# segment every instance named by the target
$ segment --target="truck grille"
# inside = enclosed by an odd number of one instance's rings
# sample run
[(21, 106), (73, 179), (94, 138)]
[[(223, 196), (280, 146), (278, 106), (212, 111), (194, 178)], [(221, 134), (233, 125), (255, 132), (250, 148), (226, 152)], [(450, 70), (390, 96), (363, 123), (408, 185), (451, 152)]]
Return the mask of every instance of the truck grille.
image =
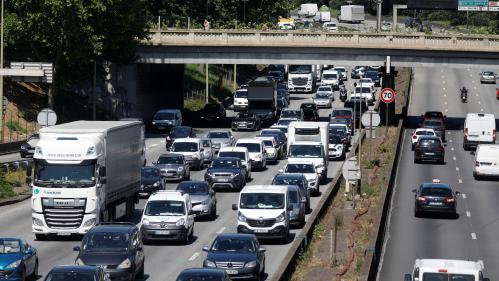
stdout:
[(216, 264), (217, 268), (232, 269), (243, 268), (244, 266), (244, 262), (216, 262)]
[(48, 227), (55, 229), (74, 229), (79, 228), (81, 224), (84, 216), (85, 208), (84, 206), (82, 207), (72, 207), (68, 208), (56, 207), (44, 207), (43, 214)]
[(275, 219), (267, 219), (259, 220), (247, 219), (247, 223), (252, 227), (270, 227), (274, 225), (275, 221)]
[(305, 86), (307, 84), (308, 80), (309, 79), (303, 78), (292, 78), (292, 81), (293, 85), (300, 86)]

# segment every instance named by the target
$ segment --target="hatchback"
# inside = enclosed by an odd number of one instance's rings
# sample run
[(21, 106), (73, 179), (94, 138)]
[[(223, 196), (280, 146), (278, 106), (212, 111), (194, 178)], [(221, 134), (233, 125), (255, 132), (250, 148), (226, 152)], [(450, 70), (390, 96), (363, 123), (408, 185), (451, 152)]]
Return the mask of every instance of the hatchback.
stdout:
[(31, 276), (34, 280), (38, 275), (38, 254), (37, 250), (23, 239), (13, 238), (0, 238), (0, 280), (12, 281), (17, 280), (23, 281)]
[(69, 265), (65, 266), (56, 266), (49, 272), (44, 280), (47, 281), (85, 281), (89, 280), (96, 281), (110, 281), (109, 275), (105, 271), (102, 267), (90, 266), (74, 266)]
[(414, 153), (414, 163), (418, 163), (421, 161), (427, 161), (425, 160), (434, 161), (443, 164), (445, 163), (445, 153), (444, 146), (441, 140), (438, 136), (421, 136), (418, 142), (415, 146)]

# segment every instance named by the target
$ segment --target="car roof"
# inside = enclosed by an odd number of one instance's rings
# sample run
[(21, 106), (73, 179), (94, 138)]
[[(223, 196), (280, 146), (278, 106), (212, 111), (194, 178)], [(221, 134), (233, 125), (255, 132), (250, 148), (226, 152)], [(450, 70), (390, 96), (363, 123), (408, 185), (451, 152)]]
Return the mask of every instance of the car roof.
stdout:
[(51, 269), (51, 272), (96, 272), (98, 268), (96, 266), (78, 265), (57, 265)]
[(424, 122), (429, 121), (442, 122), (442, 119), (441, 118), (433, 117), (428, 117), (424, 119)]
[(447, 189), (452, 190), (451, 186), (449, 184), (439, 183), (424, 183), (420, 186), (424, 189), (429, 189), (434, 188)]
[(274, 178), (282, 177), (289, 178), (296, 178), (303, 179), (305, 178), (303, 174), (299, 173), (280, 173), (276, 175), (275, 174)]
[(243, 143), (261, 143), (262, 141), (261, 139), (247, 138), (242, 138), (238, 140), (237, 140), (236, 144)]
[(259, 139), (266, 140), (275, 141), (275, 138), (272, 136), (263, 136), (259, 135), (254, 137), (257, 139)]
[(230, 131), (228, 130), (210, 130), (206, 135), (210, 134), (211, 133), (229, 133), (230, 135)]
[(188, 142), (195, 143), (200, 141), (200, 138), (177, 138), (179, 139), (175, 139), (174, 143), (181, 142)]
[(160, 109), (156, 111), (156, 113), (160, 113), (173, 112), (178, 112), (181, 110), (179, 109)]
[(420, 136), (419, 140), (426, 139), (435, 139), (440, 140), (440, 137), (439, 136), (425, 135), (424, 136)]
[(190, 126), (176, 126), (171, 129), (188, 129), (192, 130), (194, 129)]
[(241, 160), (240, 158), (236, 157), (218, 157), (214, 159), (213, 160), (213, 161), (228, 160), (237, 161), (237, 162)]
[(279, 185), (248, 185), (243, 188), (240, 193), (263, 193), (261, 192), (268, 193), (286, 193), (287, 189), (287, 186)]
[(443, 269), (470, 270), (474, 271), (479, 270), (483, 270), (484, 267), (482, 262), (478, 262), (461, 260), (457, 260), (435, 259), (417, 259), (414, 266), (428, 268)]
[(187, 201), (186, 197), (188, 197), (188, 194), (185, 194), (182, 192), (174, 190), (159, 190), (150, 195), (149, 199), (146, 201), (161, 201), (170, 200)]
[(430, 128), (418, 128), (414, 131), (416, 132), (423, 131), (430, 131), (435, 132), (434, 129)]
[(219, 233), (215, 239), (222, 238), (241, 239), (247, 239), (256, 240), (256, 238), (254, 234), (236, 233), (221, 233), (220, 235)]
[(222, 152), (248, 152), (248, 149), (245, 147), (221, 147), (219, 151), (219, 153)]
[(290, 158), (292, 159), (289, 159), (287, 164), (301, 164), (314, 165), (315, 167), (314, 162), (307, 160), (298, 159), (294, 158)]

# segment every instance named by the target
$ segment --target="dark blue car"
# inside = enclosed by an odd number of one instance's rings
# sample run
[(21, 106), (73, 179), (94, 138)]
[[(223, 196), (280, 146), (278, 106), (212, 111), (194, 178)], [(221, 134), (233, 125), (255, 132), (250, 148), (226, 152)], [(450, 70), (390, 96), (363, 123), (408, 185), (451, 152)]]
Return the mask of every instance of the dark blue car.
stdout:
[(189, 268), (183, 270), (177, 278), (176, 281), (230, 281), (231, 279), (223, 269), (209, 268)]
[(16, 238), (0, 238), (0, 280), (10, 280), (8, 281), (18, 280), (23, 281), (29, 277), (36, 278), (38, 274), (38, 261), (37, 250), (26, 242), (25, 240)]
[(158, 190), (163, 189), (163, 181), (162, 181), (159, 168), (151, 166), (146, 166), (141, 168), (141, 179), (140, 194), (145, 194), (149, 195), (154, 191)]
[(367, 71), (366, 71), (363, 77), (367, 78), (371, 78), (371, 79), (373, 82), (375, 87), (379, 87), (380, 85), (380, 79), (379, 72), (375, 70), (369, 70)]

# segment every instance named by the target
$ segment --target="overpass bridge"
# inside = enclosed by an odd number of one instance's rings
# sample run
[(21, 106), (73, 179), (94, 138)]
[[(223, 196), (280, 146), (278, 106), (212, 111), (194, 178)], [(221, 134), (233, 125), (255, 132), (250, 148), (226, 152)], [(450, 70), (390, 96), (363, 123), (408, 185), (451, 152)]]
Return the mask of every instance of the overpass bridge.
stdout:
[(346, 65), (353, 65), (359, 61), (375, 64), (381, 64), (387, 56), (391, 56), (392, 66), (433, 66), (438, 63), (457, 68), (468, 68), (472, 65), (479, 66), (499, 65), (499, 36), (461, 35), (430, 35), (422, 33), (409, 34), (405, 33), (315, 32), (293, 31), (248, 31), (226, 30), (159, 30), (150, 33), (149, 39), (143, 41), (139, 49), (139, 58), (138, 63), (157, 64), (174, 64), (197, 63), (222, 64), (325, 64), (329, 62)]

